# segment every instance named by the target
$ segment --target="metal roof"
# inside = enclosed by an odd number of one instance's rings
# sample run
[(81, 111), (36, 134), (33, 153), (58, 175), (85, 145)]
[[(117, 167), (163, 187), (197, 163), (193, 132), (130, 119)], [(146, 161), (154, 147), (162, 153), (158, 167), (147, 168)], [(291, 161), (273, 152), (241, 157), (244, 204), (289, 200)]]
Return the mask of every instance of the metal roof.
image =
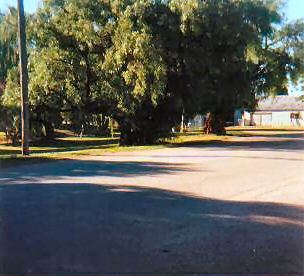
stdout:
[(257, 111), (284, 111), (289, 110), (300, 111), (304, 111), (304, 102), (300, 97), (294, 96), (278, 96), (272, 97), (274, 96), (270, 97), (269, 97), (259, 100), (258, 104), (256, 108)]

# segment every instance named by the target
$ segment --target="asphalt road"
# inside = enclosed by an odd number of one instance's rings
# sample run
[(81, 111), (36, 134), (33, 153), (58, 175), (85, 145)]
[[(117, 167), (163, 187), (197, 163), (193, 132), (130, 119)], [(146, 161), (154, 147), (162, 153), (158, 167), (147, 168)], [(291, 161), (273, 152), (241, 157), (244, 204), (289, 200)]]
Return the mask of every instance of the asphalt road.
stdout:
[(241, 137), (217, 146), (197, 146), (111, 154), (95, 157), (84, 157), (80, 160), (69, 160), (38, 164), (9, 169), (0, 169), (0, 273), (137, 273), (147, 272), (152, 273), (304, 273), (304, 222), (303, 218), (304, 196), (304, 133), (284, 134), (273, 133), (273, 136)]

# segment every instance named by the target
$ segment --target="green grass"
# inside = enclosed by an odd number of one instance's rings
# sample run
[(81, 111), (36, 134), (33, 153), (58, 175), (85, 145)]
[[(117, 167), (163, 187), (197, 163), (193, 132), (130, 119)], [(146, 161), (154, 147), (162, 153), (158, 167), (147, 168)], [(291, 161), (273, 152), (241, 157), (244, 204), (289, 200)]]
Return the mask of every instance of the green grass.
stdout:
[[(63, 137), (50, 141), (41, 141), (32, 143), (30, 149), (31, 153), (30, 156), (22, 157), (20, 153), (20, 145), (16, 147), (8, 144), (0, 144), (0, 168), (25, 164), (30, 164), (39, 162), (52, 161), (60, 159), (81, 158), (81, 155), (101, 155), (109, 153), (146, 150), (161, 149), (161, 148), (202, 144), (214, 144), (232, 141), (237, 136), (246, 136), (250, 137), (259, 136), (265, 136), (265, 137), (283, 134), (294, 133), (295, 129), (283, 128), (251, 128), (229, 127), (227, 130), (227, 135), (220, 136), (212, 135), (203, 135), (199, 132), (189, 132), (181, 134), (175, 133), (173, 137), (161, 139), (157, 145), (139, 146), (119, 146), (119, 137), (85, 137), (81, 138), (73, 136)], [(0, 137), (4, 135), (3, 133), (0, 133)], [(303, 129), (296, 129), (298, 131)]]
[(6, 142), (6, 138), (5, 133), (0, 131), (0, 143), (2, 143)]
[(203, 135), (196, 133), (186, 133), (182, 135), (175, 135), (175, 137), (162, 139), (158, 145), (135, 146), (119, 146), (119, 137), (110, 138), (112, 137), (85, 137), (81, 138), (77, 137), (66, 137), (60, 138), (50, 141), (41, 141), (32, 143), (30, 148), (31, 154), (25, 157), (21, 156), (20, 145), (14, 146), (8, 144), (0, 144), (0, 168), (25, 164), (30, 164), (38, 162), (41, 160), (45, 161), (79, 157), (82, 155), (100, 155), (108, 153), (131, 151), (149, 150), (182, 145), (189, 143), (199, 143), (205, 141), (220, 140), (214, 135), (203, 136)]
[(94, 149), (98, 151), (105, 148), (118, 147), (118, 139), (120, 138), (102, 137), (95, 138), (89, 137), (85, 137), (81, 138), (77, 137), (64, 137), (49, 141), (43, 141), (35, 142), (31, 143), (30, 150), (31, 153), (30, 156), (23, 157), (21, 154), (21, 150), (20, 145), (16, 146), (13, 146), (9, 144), (0, 144), (0, 168), (8, 167), (14, 165), (19, 165), (39, 162), (39, 160), (54, 160), (67, 158), (77, 151), (94, 150)]
[[(100, 148), (116, 145), (118, 145), (118, 138), (104, 137), (96, 138), (84, 137), (86, 138), (72, 137), (65, 138), (58, 138), (54, 140), (50, 141), (43, 141), (35, 142), (31, 143), (31, 148), (30, 146), (31, 153), (53, 153), (74, 151), (87, 149)], [(0, 144), (0, 155), (13, 154), (18, 154), (20, 151), (20, 146), (14, 146), (7, 144)]]

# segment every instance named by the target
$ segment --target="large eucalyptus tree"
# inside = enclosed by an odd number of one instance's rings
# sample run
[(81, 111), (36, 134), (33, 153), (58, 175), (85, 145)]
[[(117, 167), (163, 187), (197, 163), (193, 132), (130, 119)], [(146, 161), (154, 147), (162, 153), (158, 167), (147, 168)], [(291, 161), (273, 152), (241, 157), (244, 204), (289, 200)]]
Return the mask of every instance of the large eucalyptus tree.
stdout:
[[(257, 95), (285, 93), (289, 76), (296, 82), (303, 73), (303, 21), (285, 24), (281, 17), (279, 1), (231, 0), (182, 0), (160, 1), (146, 0), (45, 0), (42, 5), (32, 17), (28, 26), (30, 54), (29, 59), (31, 123), (38, 136), (42, 133), (51, 137), (64, 116), (79, 130), (82, 126), (86, 129), (98, 118), (113, 117), (120, 125), (122, 144), (142, 144), (153, 143), (161, 136), (169, 132), (180, 120), (182, 113), (186, 118), (200, 112), (214, 112), (217, 123), (217, 130), (222, 131), (226, 120), (232, 115), (235, 108), (254, 108)], [(18, 88), (18, 74), (12, 69), (7, 78), (7, 88), (3, 97), (4, 104), (13, 106), (18, 99), (14, 91)]]

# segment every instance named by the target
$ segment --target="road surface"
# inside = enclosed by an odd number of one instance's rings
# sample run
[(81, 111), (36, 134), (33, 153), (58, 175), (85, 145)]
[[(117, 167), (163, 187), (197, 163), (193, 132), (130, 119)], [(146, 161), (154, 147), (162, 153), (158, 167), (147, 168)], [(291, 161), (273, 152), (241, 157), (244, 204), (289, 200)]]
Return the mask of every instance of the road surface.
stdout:
[(274, 132), (272, 136), (239, 137), (230, 142), (212, 146), (196, 146), (133, 152), (109, 153), (102, 156), (88, 157), (83, 156), (80, 160), (68, 160), (37, 164), (8, 169), (0, 169), (0, 214), (1, 222), (0, 273), (140, 273), (144, 272), (155, 273), (291, 273), (303, 274), (304, 270), (303, 214), (304, 196), (304, 133), (298, 133), (281, 135)]

